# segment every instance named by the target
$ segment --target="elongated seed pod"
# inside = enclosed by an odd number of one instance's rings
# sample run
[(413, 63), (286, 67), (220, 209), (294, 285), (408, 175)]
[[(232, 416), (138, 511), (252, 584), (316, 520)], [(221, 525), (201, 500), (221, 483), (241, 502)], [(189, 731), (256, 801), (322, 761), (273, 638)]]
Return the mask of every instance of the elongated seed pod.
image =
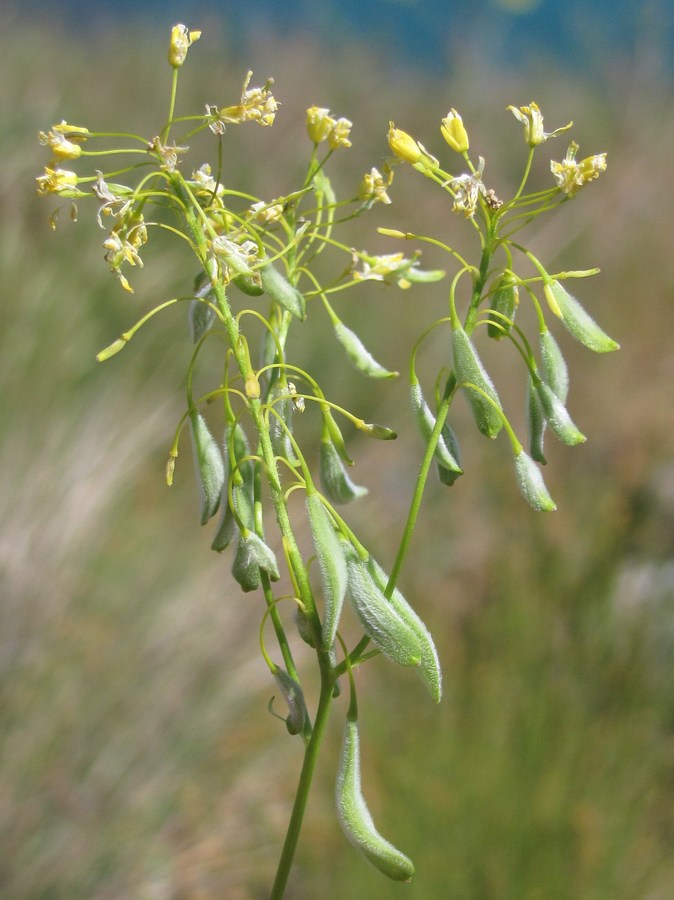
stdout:
[(260, 567), (253, 553), (252, 542), (245, 540), (240, 533), (232, 565), (232, 575), (238, 583), (243, 591), (247, 593), (258, 589), (261, 584)]
[[(442, 694), (442, 673), (436, 648), (429, 630), (396, 586), (391, 595), (390, 602), (397, 613), (414, 632), (419, 640), (421, 651), (421, 660), (419, 668), (419, 673), (434, 701), (439, 704)], [(388, 576), (379, 564), (370, 556), (368, 563), (370, 571), (375, 581), (384, 593), (388, 581)]]
[(332, 503), (345, 504), (358, 499), (368, 493), (368, 489), (363, 486), (357, 485), (351, 480), (337, 451), (330, 439), (321, 441), (319, 452), (319, 470), (321, 483), (325, 494)]
[(334, 324), (335, 335), (346, 351), (349, 358), (358, 370), (369, 377), (376, 378), (389, 378), (396, 377), (398, 373), (387, 369), (379, 363), (369, 352), (357, 334), (356, 334), (340, 321)]
[(269, 413), (269, 432), (275, 454), (285, 459), (292, 465), (299, 465), (299, 461), (296, 456), (286, 428), (292, 433), (292, 416), (293, 406), (286, 386), (280, 385), (274, 385), (271, 398), (276, 400), (273, 405), (276, 413)]
[(264, 290), (272, 299), (298, 319), (303, 320), (306, 315), (304, 295), (286, 279), (272, 264), (268, 263), (259, 270), (262, 286)]
[(337, 534), (328, 513), (316, 492), (306, 495), (306, 503), (308, 518), (320, 571), (324, 603), (324, 613), (322, 625), (322, 646), (327, 652), (334, 643), (347, 587), (347, 568), (342, 543)]
[(497, 313), (488, 324), (488, 335), (498, 341), (511, 331), (512, 326), (519, 303), (519, 291), (517, 277), (509, 270), (505, 270), (499, 282), (491, 302), (492, 309)]
[(278, 581), (280, 576), (276, 557), (273, 551), (259, 535), (252, 531), (248, 531), (246, 534), (241, 536), (241, 542), (245, 542), (248, 546), (247, 550), (253, 563), (267, 572), (272, 581)]
[(360, 751), (358, 725), (356, 720), (346, 719), (336, 785), (336, 801), (338, 817), (346, 837), (364, 856), (371, 864), (388, 877), (394, 880), (409, 882), (414, 874), (414, 866), (410, 859), (380, 834), (376, 828), (362, 793), (360, 763)]
[(568, 396), (569, 382), (568, 369), (560, 348), (552, 334), (547, 330), (539, 334), (542, 367), (544, 380), (564, 405)]
[(382, 653), (392, 661), (402, 666), (420, 666), (423, 654), (420, 641), (414, 629), (400, 616), (375, 579), (370, 569), (369, 560), (362, 560), (350, 547), (346, 552), (349, 593), (353, 607), (364, 631)]
[(619, 344), (609, 337), (591, 317), (582, 306), (562, 285), (559, 281), (555, 280), (544, 285), (544, 293), (551, 309), (559, 316), (570, 333), (585, 346), (589, 349), (600, 353), (613, 351), (619, 349)]
[(554, 511), (556, 506), (546, 487), (540, 470), (533, 460), (521, 449), (515, 456), (515, 467), (518, 484), (524, 497), (533, 509), (537, 511)]
[(232, 282), (244, 293), (249, 296), (260, 296), (264, 294), (264, 289), (262, 285), (261, 277), (259, 272), (255, 272), (251, 274), (239, 274), (233, 277)]
[(189, 305), (189, 315), (188, 315), (190, 330), (193, 342), (197, 343), (212, 326), (216, 317), (215, 311), (208, 301), (213, 302), (213, 295), (210, 290), (204, 295), (204, 299), (193, 299)]
[(539, 463), (545, 465), (547, 462), (544, 452), (544, 437), (547, 421), (540, 402), (537, 391), (531, 375), (528, 380), (527, 395), (527, 417), (529, 432), (529, 443), (531, 456)]
[(571, 446), (584, 442), (586, 439), (573, 422), (563, 403), (545, 382), (539, 382), (536, 387), (538, 397), (550, 428), (562, 443)]
[[(423, 440), (427, 444), (435, 425), (436, 419), (424, 399), (420, 382), (410, 384), (410, 398), (413, 411), (418, 428)], [(439, 465), (458, 476), (464, 473), (446, 441), (447, 433), (444, 426), (434, 451), (434, 455)]]
[(190, 415), (190, 427), (197, 473), (197, 477), (201, 491), (201, 524), (204, 525), (215, 513), (219, 507), (223, 485), (225, 481), (225, 465), (220, 449), (208, 428), (204, 419), (196, 410), (191, 410)]
[[(465, 389), (478, 428), (486, 437), (495, 438), (503, 426), (500, 401), (494, 385), (482, 364), (466, 332), (460, 324), (452, 325), (452, 340), (454, 364), (457, 380)], [(481, 390), (484, 394), (470, 387), (471, 383)]]

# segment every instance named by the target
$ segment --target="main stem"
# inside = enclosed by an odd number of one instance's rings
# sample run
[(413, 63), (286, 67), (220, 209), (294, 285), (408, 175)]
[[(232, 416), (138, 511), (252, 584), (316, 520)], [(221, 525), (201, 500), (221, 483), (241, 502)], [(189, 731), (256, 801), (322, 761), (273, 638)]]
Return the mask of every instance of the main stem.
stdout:
[(282, 900), (292, 866), (300, 834), (318, 756), (326, 728), (333, 697), (334, 677), (322, 667), (321, 691), (311, 738), (306, 747), (303, 764), (297, 788), (293, 807), (275, 879), (270, 896), (270, 900)]

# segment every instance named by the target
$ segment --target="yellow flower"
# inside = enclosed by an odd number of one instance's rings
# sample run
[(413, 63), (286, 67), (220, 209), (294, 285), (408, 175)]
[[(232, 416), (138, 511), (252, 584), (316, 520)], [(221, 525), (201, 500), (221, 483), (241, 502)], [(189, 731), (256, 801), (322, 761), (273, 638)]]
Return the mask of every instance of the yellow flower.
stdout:
[(306, 122), (308, 134), (313, 143), (318, 144), (325, 140), (336, 124), (336, 120), (330, 116), (330, 111), (326, 108), (321, 108), (313, 106), (307, 110), (307, 118)]
[(536, 103), (532, 101), (529, 106), (524, 106), (517, 108), (513, 106), (508, 106), (507, 109), (511, 111), (515, 117), (524, 127), (525, 141), (532, 147), (536, 146), (544, 142), (549, 138), (569, 129), (572, 125), (572, 122), (547, 134), (543, 129), (543, 117), (539, 107)]
[(185, 60), (189, 47), (201, 37), (201, 31), (189, 31), (185, 25), (181, 24), (177, 24), (172, 28), (170, 42), (168, 57), (169, 64), (174, 68), (181, 67)]
[(551, 161), (550, 165), (559, 189), (572, 198), (584, 184), (596, 179), (607, 168), (606, 153), (599, 154), (583, 159), (579, 164), (574, 160), (579, 148), (575, 142), (570, 143), (565, 159), (561, 162)]
[(64, 120), (60, 125), (56, 125), (47, 133), (39, 132), (39, 140), (41, 144), (50, 148), (56, 159), (77, 159), (82, 153), (81, 145), (89, 136), (88, 129), (69, 125)]
[(423, 157), (423, 152), (421, 147), (417, 141), (412, 138), (409, 134), (395, 127), (393, 122), (390, 122), (387, 137), (389, 145), (394, 154), (400, 159), (413, 165), (419, 162)]
[(461, 117), (453, 107), (442, 121), (441, 132), (443, 137), (447, 143), (455, 152), (463, 154), (469, 149), (469, 139)]
[(388, 177), (385, 179), (377, 168), (373, 167), (370, 173), (366, 173), (363, 177), (359, 190), (358, 196), (360, 200), (366, 203), (371, 203), (380, 202), (386, 204), (390, 204), (391, 200), (387, 193), (387, 188), (391, 183), (393, 175), (392, 170), (388, 170)]
[[(269, 78), (262, 87), (248, 88), (253, 72), (249, 71), (244, 82), (240, 101), (238, 105), (222, 108), (217, 112), (217, 116), (209, 127), (214, 131), (217, 123), (238, 124), (249, 121), (253, 121), (262, 126), (272, 126), (279, 104), (273, 96), (270, 89), (273, 84), (273, 79)], [(214, 107), (206, 107), (212, 116)]]
[(82, 195), (76, 188), (78, 178), (75, 172), (61, 169), (54, 167), (46, 166), (45, 171), (42, 175), (37, 177), (37, 190), (38, 194), (43, 195), (50, 193), (54, 193), (63, 197), (77, 197)]
[(337, 120), (328, 135), (328, 140), (329, 146), (333, 149), (337, 149), (341, 147), (347, 148), (352, 146), (351, 142), (349, 139), (350, 130), (353, 122), (343, 117)]

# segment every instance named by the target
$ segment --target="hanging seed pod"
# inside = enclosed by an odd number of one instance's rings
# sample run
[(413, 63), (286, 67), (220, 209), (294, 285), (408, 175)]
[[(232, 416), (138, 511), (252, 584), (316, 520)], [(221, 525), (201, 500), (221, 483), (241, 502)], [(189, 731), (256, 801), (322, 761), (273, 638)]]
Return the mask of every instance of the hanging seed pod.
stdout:
[(213, 292), (209, 290), (203, 295), (204, 299), (193, 299), (189, 305), (188, 318), (192, 340), (196, 343), (211, 329), (216, 317), (215, 309), (210, 305), (214, 300)]
[(544, 380), (564, 405), (568, 397), (569, 382), (568, 369), (560, 348), (552, 334), (547, 330), (539, 334), (542, 367)]
[[(472, 409), (478, 429), (487, 437), (495, 438), (503, 426), (500, 400), (493, 384), (482, 364), (465, 330), (458, 323), (452, 326), (452, 340), (454, 363), (457, 380), (463, 386)], [(468, 386), (474, 385), (488, 397)]]
[(330, 502), (338, 504), (346, 504), (366, 495), (369, 491), (366, 487), (357, 485), (350, 480), (339, 454), (331, 441), (327, 439), (321, 441), (319, 452), (319, 471), (321, 484), (324, 492)]
[(287, 704), (289, 712), (285, 722), (289, 734), (294, 735), (303, 733), (308, 723), (309, 718), (302, 689), (298, 682), (280, 667), (275, 666), (273, 670), (274, 677)]
[(533, 380), (530, 375), (528, 382), (527, 395), (527, 415), (529, 431), (530, 445), (530, 451), (531, 455), (536, 462), (545, 465), (547, 461), (544, 454), (544, 436), (547, 423)]
[[(286, 384), (276, 383), (272, 389), (270, 399), (276, 414), (270, 412), (269, 419), (269, 432), (273, 448), (276, 455), (286, 459), (292, 466), (298, 466), (299, 462), (293, 448), (287, 429), (292, 433), (292, 419), (293, 405)], [(284, 428), (282, 422), (286, 427)]]
[(326, 407), (322, 410), (323, 422), (323, 426), (342, 461), (347, 465), (352, 466), (353, 462), (348, 455), (342, 433), (334, 418), (330, 409)]
[(539, 381), (536, 385), (536, 391), (545, 416), (551, 429), (561, 442), (569, 446), (573, 446), (583, 442), (587, 439), (576, 427), (564, 405), (550, 387), (544, 382)]
[(556, 506), (546, 487), (540, 470), (531, 457), (530, 458), (521, 448), (519, 453), (515, 455), (515, 467), (518, 484), (524, 497), (532, 508), (537, 511), (554, 511)]
[(517, 277), (509, 270), (505, 270), (499, 282), (491, 303), (492, 309), (500, 315), (493, 316), (493, 321), (488, 324), (488, 335), (497, 340), (510, 333), (519, 302), (519, 290)]
[(306, 494), (306, 503), (308, 518), (320, 571), (324, 603), (324, 614), (322, 626), (322, 647), (326, 652), (333, 646), (335, 639), (347, 586), (347, 568), (342, 545), (328, 513), (316, 492)]
[(258, 589), (261, 585), (260, 568), (254, 555), (251, 542), (245, 540), (240, 533), (236, 551), (232, 565), (232, 575), (244, 592), (251, 592)]
[(346, 554), (349, 592), (353, 607), (364, 631), (382, 653), (392, 661), (402, 666), (419, 666), (423, 655), (419, 639), (412, 627), (399, 615), (374, 578), (370, 570), (369, 560), (362, 560), (350, 546)]
[(550, 307), (562, 320), (565, 326), (574, 337), (590, 350), (600, 353), (609, 352), (619, 349), (619, 345), (604, 332), (590, 316), (581, 305), (562, 285), (559, 281), (554, 280), (544, 285), (544, 293)]
[(295, 612), (294, 617), (298, 632), (303, 641), (309, 646), (315, 649), (316, 643), (310, 619), (302, 609), (297, 605)]
[(450, 469), (438, 462), (438, 472), (441, 483), (451, 487), (462, 473), (463, 475), (463, 467), (461, 469), (460, 452), (458, 440), (452, 428), (445, 422), (442, 429), (441, 437), (458, 466), (458, 469)]
[(376, 361), (364, 345), (359, 337), (342, 322), (338, 321), (334, 325), (335, 335), (346, 351), (347, 355), (354, 365), (356, 369), (369, 377), (376, 378), (388, 378), (397, 377), (397, 372), (388, 370)]
[(223, 485), (225, 481), (225, 468), (223, 459), (219, 448), (208, 428), (204, 419), (196, 410), (191, 410), (190, 415), (190, 429), (197, 472), (197, 479), (200, 485), (202, 501), (201, 506), (201, 524), (204, 525), (215, 513), (219, 507)]
[(248, 531), (245, 535), (242, 535), (240, 541), (247, 543), (247, 554), (249, 554), (255, 565), (267, 572), (272, 581), (278, 581), (280, 577), (276, 556), (272, 550), (259, 535), (252, 531)]
[[(415, 633), (419, 641), (421, 652), (421, 662), (419, 668), (420, 675), (434, 701), (439, 704), (442, 694), (442, 673), (436, 648), (431, 635), (424, 623), (405, 598), (399, 588), (394, 588), (389, 601), (397, 613)], [(385, 591), (388, 581), (388, 577), (382, 568), (371, 556), (368, 560), (368, 566), (371, 574), (381, 591)]]
[(300, 320), (304, 320), (306, 315), (304, 295), (286, 279), (272, 264), (268, 263), (259, 270), (262, 287), (271, 299)]
[(362, 793), (361, 782), (359, 734), (357, 721), (347, 718), (344, 731), (336, 785), (336, 801), (338, 817), (345, 835), (351, 844), (358, 849), (371, 864), (391, 879), (401, 881), (410, 881), (415, 871), (412, 861), (396, 848), (377, 831)]
[[(410, 398), (415, 420), (424, 443), (428, 443), (432, 432), (435, 426), (436, 420), (426, 402), (423, 396), (420, 382), (410, 384)], [(450, 473), (453, 473), (455, 478), (464, 473), (446, 440), (450, 433), (449, 426), (444, 425), (441, 434), (435, 448), (434, 455), (439, 465)], [(455, 440), (450, 441), (455, 444)]]

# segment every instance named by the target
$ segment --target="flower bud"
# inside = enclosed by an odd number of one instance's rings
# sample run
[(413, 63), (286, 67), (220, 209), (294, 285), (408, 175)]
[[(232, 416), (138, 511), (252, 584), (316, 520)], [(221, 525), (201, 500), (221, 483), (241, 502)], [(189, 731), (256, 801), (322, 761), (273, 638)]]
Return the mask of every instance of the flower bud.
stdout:
[(389, 122), (389, 129), (387, 137), (389, 145), (394, 154), (400, 159), (413, 165), (421, 160), (425, 156), (419, 144), (407, 133), (394, 127), (394, 122)]
[(174, 69), (182, 66), (185, 60), (189, 47), (200, 38), (202, 32), (198, 31), (190, 32), (184, 24), (177, 24), (172, 28), (169, 48), (168, 59), (169, 63)]
[(306, 124), (309, 137), (313, 143), (318, 144), (326, 140), (336, 123), (334, 118), (329, 115), (330, 111), (326, 108), (321, 108), (313, 106), (307, 110), (307, 115)]
[(460, 115), (452, 108), (445, 118), (442, 120), (441, 131), (443, 137), (449, 146), (456, 152), (462, 154), (468, 151), (469, 147), (469, 139)]

